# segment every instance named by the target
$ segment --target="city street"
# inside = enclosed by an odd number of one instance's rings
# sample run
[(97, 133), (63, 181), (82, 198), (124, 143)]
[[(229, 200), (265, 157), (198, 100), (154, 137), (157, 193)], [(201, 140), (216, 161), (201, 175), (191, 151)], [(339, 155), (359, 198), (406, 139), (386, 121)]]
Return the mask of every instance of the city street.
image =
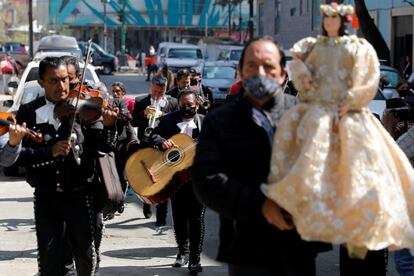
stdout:
[(145, 94), (149, 92), (150, 84), (151, 83), (145, 81), (146, 77), (142, 76), (138, 76), (137, 74), (133, 73), (122, 73), (124, 74), (110, 75), (101, 75), (99, 76), (102, 82), (104, 82), (108, 88), (109, 92), (112, 84), (117, 81), (120, 82), (124, 83), (126, 87), (126, 93), (129, 97), (130, 96), (141, 94)]
[[(106, 222), (102, 250), (101, 275), (188, 275), (186, 269), (170, 268), (176, 253), (174, 235), (172, 229), (171, 210), (169, 210), (168, 227), (162, 235), (156, 235), (155, 230), (154, 218), (144, 219), (142, 212), (142, 204), (136, 196), (127, 196), (127, 204), (124, 213)], [(0, 276), (34, 275), (37, 267), (36, 256), (36, 241), (33, 214), (32, 189), (24, 180), (23, 176), (16, 178), (5, 177), (0, 174)], [(218, 243), (218, 219), (216, 214), (207, 210), (205, 219), (206, 231), (202, 261), (204, 268), (202, 275), (215, 276), (226, 275), (226, 265), (214, 261)], [(150, 83), (145, 81), (144, 77), (133, 74), (122, 74), (109, 76), (101, 76), (101, 80), (109, 87), (114, 81), (121, 81), (126, 85), (127, 95), (134, 97), (149, 91)], [(317, 263), (317, 275), (326, 276), (339, 276), (339, 260), (338, 247), (332, 251), (318, 255)], [(397, 276), (391, 254), (389, 276)], [(8, 97), (0, 94), (0, 100)]]

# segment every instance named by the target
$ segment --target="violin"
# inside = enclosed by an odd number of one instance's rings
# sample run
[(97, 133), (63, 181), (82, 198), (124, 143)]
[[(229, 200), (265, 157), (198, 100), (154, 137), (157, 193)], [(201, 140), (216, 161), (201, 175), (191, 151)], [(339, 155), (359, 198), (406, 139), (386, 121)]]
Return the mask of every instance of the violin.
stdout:
[[(55, 116), (62, 122), (68, 122), (74, 118), (75, 113), (79, 113), (81, 119), (87, 121), (92, 122), (98, 119), (101, 115), (101, 107), (104, 107), (105, 104), (101, 95), (99, 91), (92, 89), (85, 84), (81, 85), (78, 83), (74, 88), (70, 90), (67, 98), (65, 102), (60, 102), (56, 103), (54, 111)], [(92, 110), (86, 107), (92, 105), (95, 107), (99, 107)], [(77, 105), (77, 100), (79, 102)]]
[[(13, 113), (7, 112), (0, 112), (0, 136), (4, 135), (5, 134), (9, 131), (9, 126), (16, 123), (15, 115)], [(28, 137), (38, 143), (42, 143), (43, 141), (43, 137), (41, 133), (36, 132), (33, 130), (27, 128), (26, 135)]]
[[(79, 98), (85, 101), (80, 105), (81, 109), (80, 114), (84, 116), (86, 112), (89, 116), (85, 116), (93, 119), (88, 121), (93, 121), (99, 118), (102, 113), (102, 108), (111, 110), (112, 111), (116, 111), (115, 109), (119, 107), (115, 105), (114, 106), (114, 102), (109, 100), (109, 97), (103, 97), (100, 91), (91, 88), (83, 84), (81, 88), (80, 87), (81, 94)], [(118, 119), (124, 121), (131, 121), (132, 119), (130, 116), (121, 112), (117, 112)], [(77, 97), (78, 93), (76, 90), (71, 92), (70, 90), (69, 97)], [(80, 89), (79, 87), (75, 89)], [(80, 117), (86, 117), (82, 116)]]

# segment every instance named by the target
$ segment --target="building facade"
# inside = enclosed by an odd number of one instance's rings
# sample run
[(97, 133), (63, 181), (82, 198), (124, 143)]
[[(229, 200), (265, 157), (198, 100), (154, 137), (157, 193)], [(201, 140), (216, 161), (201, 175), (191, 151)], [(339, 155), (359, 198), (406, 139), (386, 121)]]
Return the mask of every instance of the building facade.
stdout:
[[(320, 33), (321, 25), (321, 18), (319, 8), (320, 4), (333, 2), (335, 1), (323, 0), (258, 0), (256, 19), (257, 24), (256, 35), (260, 36), (267, 35), (274, 37), (286, 49), (290, 48), (295, 42), (304, 37), (310, 36), (314, 36)], [(414, 25), (414, 0), (395, 0), (391, 1), (383, 0), (366, 0), (365, 2), (372, 18), (380, 31), (390, 50), (391, 54), (391, 62), (392, 66), (400, 70), (404, 68), (407, 56), (412, 60), (414, 59), (413, 50), (414, 39), (413, 35)], [(354, 0), (345, 0), (344, 3), (354, 5)], [(359, 31), (357, 35), (362, 35)], [(350, 30), (351, 33), (356, 31)]]
[[(40, 23), (57, 28), (62, 25), (71, 29), (75, 37), (80, 40), (85, 40), (92, 36), (94, 41), (103, 46), (103, 41), (107, 38), (109, 51), (114, 52), (120, 49), (120, 26), (124, 20), (126, 27), (126, 49), (132, 54), (140, 49), (148, 49), (149, 45), (155, 45), (163, 41), (181, 42), (185, 39), (189, 40), (203, 36), (207, 33), (213, 35), (215, 31), (223, 31), (227, 29), (229, 19), (228, 8), (217, 5), (215, 0), (87, 0), (47, 0), (38, 2), (38, 16), (45, 21)], [(238, 23), (239, 13), (239, 6), (231, 6), (231, 10), (234, 18), (231, 22)], [(248, 7), (247, 2), (241, 5), (240, 13), (244, 18), (248, 17)], [(104, 32), (104, 23), (108, 28)]]

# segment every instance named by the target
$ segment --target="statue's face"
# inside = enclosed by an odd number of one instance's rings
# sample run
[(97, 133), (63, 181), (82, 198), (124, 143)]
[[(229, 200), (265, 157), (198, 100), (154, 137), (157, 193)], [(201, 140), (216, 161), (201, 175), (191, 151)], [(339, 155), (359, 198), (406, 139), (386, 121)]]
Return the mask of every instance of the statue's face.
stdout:
[(333, 36), (331, 35), (337, 36), (339, 32), (341, 25), (341, 20), (340, 16), (336, 14), (331, 16), (325, 15), (323, 18), (323, 26), (329, 36)]

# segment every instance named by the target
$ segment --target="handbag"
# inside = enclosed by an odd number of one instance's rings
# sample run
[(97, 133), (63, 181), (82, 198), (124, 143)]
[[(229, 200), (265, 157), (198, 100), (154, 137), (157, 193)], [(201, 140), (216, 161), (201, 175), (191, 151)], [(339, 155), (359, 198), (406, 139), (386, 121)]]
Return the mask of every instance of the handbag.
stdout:
[(95, 199), (95, 211), (98, 212), (109, 213), (113, 213), (117, 211), (121, 205), (125, 197), (125, 195), (122, 189), (121, 182), (117, 170), (115, 160), (115, 154), (112, 152), (105, 154), (98, 158), (98, 163), (100, 180), (98, 186), (96, 190)]

